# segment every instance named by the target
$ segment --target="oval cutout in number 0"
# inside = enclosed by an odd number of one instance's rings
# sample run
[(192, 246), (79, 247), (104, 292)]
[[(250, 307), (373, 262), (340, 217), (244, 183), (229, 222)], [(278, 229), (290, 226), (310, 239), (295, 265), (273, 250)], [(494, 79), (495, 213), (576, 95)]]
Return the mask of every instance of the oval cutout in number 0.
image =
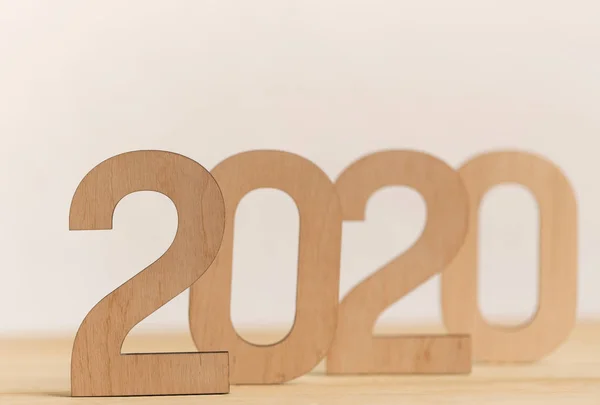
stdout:
[(129, 194), (139, 191), (158, 191), (173, 201), (178, 213), (178, 227), (175, 239), (163, 256), (100, 301), (88, 314), (78, 330), (73, 347), (71, 369), (72, 396), (136, 396), (229, 393), (228, 366), (227, 352), (198, 353), (121, 354), (121, 346), (128, 332), (137, 324), (187, 288), (203, 274), (216, 256), (223, 237), (225, 217), (223, 197), (216, 182), (209, 172), (196, 162), (183, 156), (164, 151), (138, 151), (118, 155), (99, 164), (82, 180), (74, 195), (70, 212), (70, 230), (112, 229), (113, 213), (119, 201)]
[(468, 227), (468, 197), (458, 173), (444, 162), (428, 154), (412, 151), (385, 151), (366, 156), (345, 169), (336, 182), (336, 188), (340, 199), (345, 220), (363, 220), (367, 201), (374, 192), (385, 186), (400, 185), (412, 187), (422, 195), (427, 205), (427, 217), (425, 229), (416, 243), (407, 251), (371, 275), (350, 291), (340, 304), (337, 334), (327, 359), (327, 372), (331, 374), (430, 373), (468, 373), (471, 369), (471, 344), (469, 335), (374, 337), (373, 330), (378, 317), (384, 310), (446, 267), (457, 253), (465, 238)]
[[(444, 323), (449, 330), (456, 333), (472, 333), (475, 360), (486, 362), (530, 362), (540, 359), (555, 349), (567, 338), (575, 323), (576, 315), (577, 269), (577, 205), (575, 195), (567, 179), (554, 164), (537, 156), (521, 152), (496, 152), (478, 156), (463, 165), (459, 171), (469, 194), (471, 208), (469, 232), (464, 245), (451, 265), (442, 275), (442, 299)], [(529, 323), (515, 327), (501, 327), (488, 324), (477, 307), (477, 278), (479, 209), (482, 199), (490, 188), (501, 183), (517, 183), (529, 188), (537, 200), (540, 216), (539, 285), (539, 299), (537, 312)]]
[[(190, 290), (190, 326), (193, 338), (199, 350), (228, 350), (230, 357), (230, 383), (235, 384), (271, 384), (282, 383), (301, 376), (310, 371), (325, 357), (335, 333), (337, 321), (342, 221), (341, 208), (334, 186), (325, 173), (317, 166), (308, 160), (288, 152), (259, 150), (241, 153), (228, 158), (211, 170), (222, 190), (226, 208), (226, 223), (223, 243), (216, 260), (207, 272)], [(230, 315), (234, 220), (237, 207), (241, 199), (248, 193), (256, 188), (274, 188), (286, 192), (296, 203), (299, 213), (300, 224), (296, 308), (294, 323), (289, 334), (280, 342), (270, 345), (257, 345), (246, 341), (235, 332)]]

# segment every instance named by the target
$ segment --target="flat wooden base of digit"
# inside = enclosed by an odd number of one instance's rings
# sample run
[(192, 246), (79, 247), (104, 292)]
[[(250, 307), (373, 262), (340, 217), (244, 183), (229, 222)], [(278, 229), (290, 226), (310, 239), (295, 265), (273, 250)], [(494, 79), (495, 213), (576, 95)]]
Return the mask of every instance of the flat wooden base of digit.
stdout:
[[(373, 344), (369, 347), (354, 348), (350, 351), (339, 350), (339, 355), (330, 355), (327, 362), (327, 373), (331, 375), (340, 374), (461, 374), (469, 374), (472, 369), (472, 350), (471, 339), (469, 335), (445, 335), (441, 336), (431, 335), (424, 336), (416, 335), (414, 336), (390, 337), (376, 337), (369, 341)], [(350, 352), (354, 354), (351, 356), (343, 355)]]
[[(72, 339), (51, 338), (10, 339), (0, 337), (0, 405), (87, 405), (99, 403), (103, 405), (125, 405), (129, 404), (174, 405), (198, 404), (207, 405), (262, 405), (269, 404), (302, 405), (326, 404), (331, 405), (399, 404), (422, 405), (440, 404), (485, 405), (513, 404), (524, 405), (598, 405), (600, 396), (600, 324), (579, 324), (564, 344), (540, 362), (529, 364), (497, 365), (474, 365), (470, 375), (391, 375), (327, 376), (322, 365), (310, 373), (289, 383), (272, 386), (232, 386), (230, 395), (202, 396), (153, 397), (150, 401), (142, 398), (71, 398), (69, 376)], [(172, 335), (134, 335), (125, 340), (123, 352), (151, 352), (194, 351), (195, 347), (189, 333)], [(258, 343), (275, 342), (286, 333), (252, 333), (241, 331), (244, 337)], [(375, 331), (379, 333), (441, 333), (442, 329), (402, 327)]]
[(193, 353), (127, 354), (121, 355), (118, 361), (110, 367), (110, 374), (101, 376), (85, 375), (80, 375), (72, 379), (71, 397), (115, 397), (138, 396), (191, 395), (224, 394), (229, 393), (229, 357), (226, 351), (216, 353)]

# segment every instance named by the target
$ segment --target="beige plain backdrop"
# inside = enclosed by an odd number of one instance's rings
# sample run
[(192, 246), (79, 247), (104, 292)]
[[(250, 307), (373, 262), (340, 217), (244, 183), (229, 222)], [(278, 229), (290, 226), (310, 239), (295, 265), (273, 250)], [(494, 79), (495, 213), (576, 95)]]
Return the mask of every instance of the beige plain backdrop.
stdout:
[[(580, 202), (580, 267), (578, 311), (580, 317), (600, 317), (600, 229), (600, 194), (597, 182), (600, 123), (600, 4), (592, 0), (557, 1), (426, 0), (420, 1), (343, 0), (161, 1), (0, 0), (0, 275), (0, 333), (72, 333), (96, 302), (162, 254), (175, 236), (176, 210), (165, 196), (144, 192), (126, 198), (116, 210), (114, 231), (68, 232), (68, 214), (71, 197), (80, 180), (94, 165), (115, 154), (138, 149), (164, 149), (187, 155), (209, 168), (232, 154), (252, 149), (281, 149), (299, 154), (317, 163), (333, 179), (356, 158), (381, 149), (404, 148), (425, 150), (458, 167), (472, 155), (494, 149), (517, 148), (542, 154), (560, 166), (571, 180)], [(248, 195), (237, 213), (232, 316), (236, 326), (291, 325), (294, 312), (298, 218), (292, 200), (280, 192), (262, 190)], [(527, 319), (536, 308), (537, 216), (533, 198), (521, 188), (505, 186), (490, 193), (482, 213), (480, 304), (488, 318)], [(392, 188), (375, 194), (368, 205), (367, 222), (344, 224), (341, 277), (341, 294), (408, 246), (418, 237), (426, 214), (420, 197), (408, 189)], [(389, 322), (440, 322), (439, 280), (434, 279), (385, 312), (382, 319)], [(139, 325), (142, 329), (187, 327), (187, 297), (184, 293)]]

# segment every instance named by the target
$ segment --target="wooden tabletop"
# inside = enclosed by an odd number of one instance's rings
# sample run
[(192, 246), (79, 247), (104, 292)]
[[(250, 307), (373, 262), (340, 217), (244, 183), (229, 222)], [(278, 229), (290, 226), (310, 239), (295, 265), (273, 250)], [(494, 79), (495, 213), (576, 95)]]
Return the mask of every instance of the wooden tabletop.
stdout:
[[(324, 375), (322, 365), (309, 374), (293, 382), (278, 386), (231, 386), (231, 394), (218, 396), (201, 396), (134, 398), (70, 398), (69, 369), (72, 338), (0, 338), (0, 404), (47, 404), (51, 405), (104, 404), (234, 404), (289, 405), (344, 404), (360, 405), (391, 404), (528, 404), (552, 405), (557, 404), (600, 405), (600, 324), (582, 323), (577, 326), (566, 343), (550, 356), (538, 363), (522, 365), (475, 365), (471, 376), (370, 376), (334, 377)], [(158, 352), (195, 350), (188, 334), (131, 335), (125, 342), (123, 352)], [(266, 333), (249, 334), (255, 343), (271, 341), (274, 335)]]

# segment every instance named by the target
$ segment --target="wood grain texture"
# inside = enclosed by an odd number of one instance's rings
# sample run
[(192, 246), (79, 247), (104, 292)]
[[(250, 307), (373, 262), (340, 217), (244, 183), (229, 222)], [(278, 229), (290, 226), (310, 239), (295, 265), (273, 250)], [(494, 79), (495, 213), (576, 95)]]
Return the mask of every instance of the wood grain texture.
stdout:
[[(251, 151), (232, 156), (219, 164), (212, 171), (222, 190), (226, 208), (226, 224), (222, 247), (214, 263), (202, 278), (192, 286), (190, 294), (190, 324), (192, 335), (199, 350), (206, 351), (227, 350), (230, 356), (230, 383), (235, 384), (272, 384), (285, 382), (301, 376), (313, 369), (326, 354), (333, 339), (337, 323), (342, 219), (339, 201), (333, 185), (325, 173), (310, 161), (294, 154), (277, 151)], [(237, 207), (241, 199), (249, 192), (258, 188), (274, 188), (286, 192), (296, 203), (299, 213), (299, 239), (296, 308), (294, 324), (289, 334), (277, 344), (258, 345), (247, 342), (235, 332), (230, 315), (234, 220)]]
[[(577, 296), (577, 211), (575, 195), (567, 179), (554, 164), (537, 156), (520, 152), (496, 152), (478, 156), (468, 162), (459, 171), (468, 191), (471, 209), (468, 234), (463, 247), (451, 265), (442, 275), (442, 298), (444, 322), (449, 330), (455, 333), (471, 333), (473, 340), (475, 361), (494, 362), (525, 362), (538, 360), (552, 352), (567, 338), (575, 323)], [(483, 318), (477, 303), (478, 232), (480, 204), (484, 196), (491, 187), (505, 183), (516, 183), (527, 187), (536, 198), (540, 212), (539, 291), (538, 310), (530, 322), (516, 327), (503, 327), (490, 324)]]
[[(0, 405), (127, 405), (136, 404), (173, 405), (197, 404), (216, 405), (242, 404), (247, 405), (396, 405), (400, 404), (423, 405), (446, 404), (475, 405), (597, 405), (600, 397), (600, 324), (581, 324), (576, 327), (568, 340), (543, 361), (535, 363), (495, 365), (477, 364), (470, 375), (418, 376), (394, 375), (326, 376), (322, 365), (310, 373), (288, 384), (269, 386), (232, 386), (230, 395), (197, 397), (193, 396), (138, 398), (107, 398), (97, 399), (69, 397), (69, 368), (72, 337), (45, 339), (41, 336), (17, 339), (0, 338)], [(189, 334), (138, 334), (134, 332), (127, 339), (123, 347), (124, 352), (146, 352), (189, 351), (195, 348)], [(419, 327), (408, 325), (388, 326), (378, 325), (378, 333), (390, 333), (429, 334), (443, 332), (442, 328)], [(269, 342), (276, 336), (280, 336), (281, 330), (244, 331), (244, 335), (258, 342)]]
[(424, 373), (468, 373), (471, 369), (471, 344), (469, 335), (374, 337), (373, 330), (379, 315), (387, 308), (446, 267), (459, 249), (467, 233), (468, 206), (467, 195), (458, 173), (439, 159), (421, 152), (407, 151), (386, 151), (366, 156), (352, 164), (339, 176), (336, 185), (345, 220), (363, 220), (367, 201), (374, 192), (385, 186), (402, 185), (411, 187), (422, 195), (427, 205), (427, 219), (425, 229), (417, 242), (402, 255), (394, 259), (351, 290), (341, 303), (336, 337), (327, 358), (327, 372), (331, 374)]
[(224, 203), (218, 185), (208, 171), (194, 161), (177, 154), (159, 151), (138, 151), (115, 156), (98, 165), (82, 180), (73, 197), (70, 214), (70, 230), (112, 229), (113, 212), (121, 199), (134, 192), (147, 190), (161, 192), (173, 201), (178, 213), (178, 229), (173, 243), (160, 259), (136, 275), (99, 302), (88, 314), (79, 329), (73, 345), (71, 374), (73, 396), (125, 396), (224, 393), (229, 391), (227, 353), (199, 353), (121, 354), (121, 347), (127, 334), (134, 326), (187, 288), (202, 275), (217, 255), (224, 229)]

